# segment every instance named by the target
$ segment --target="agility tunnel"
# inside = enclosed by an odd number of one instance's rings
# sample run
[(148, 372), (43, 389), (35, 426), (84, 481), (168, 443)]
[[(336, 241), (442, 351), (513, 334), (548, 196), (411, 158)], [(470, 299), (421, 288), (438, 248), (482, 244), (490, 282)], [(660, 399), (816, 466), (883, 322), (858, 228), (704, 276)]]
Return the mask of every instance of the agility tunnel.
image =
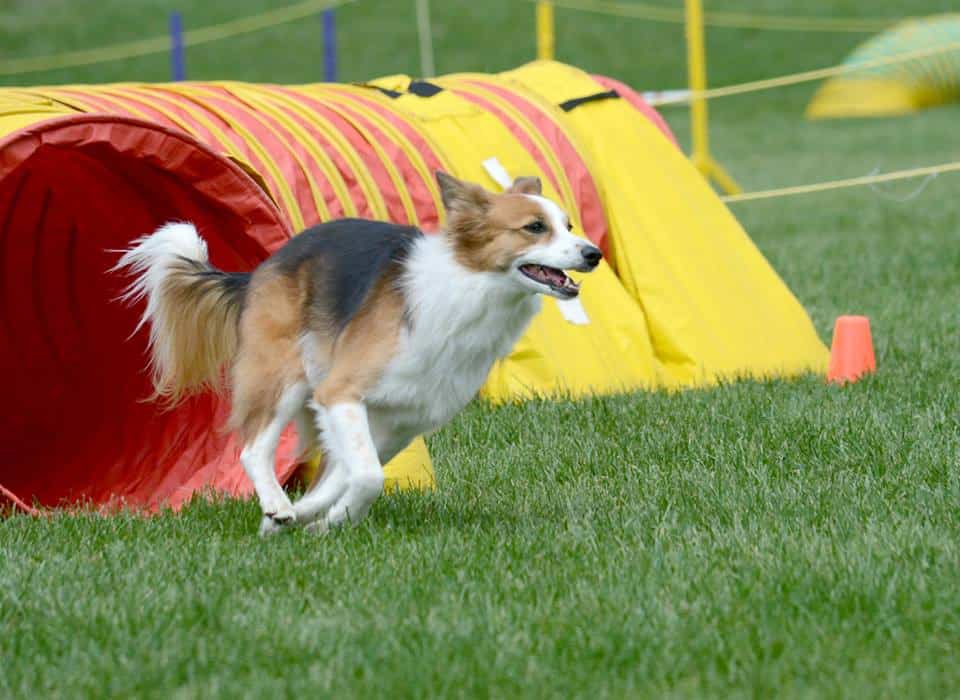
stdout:
[[(203, 394), (170, 411), (147, 401), (146, 330), (134, 333), (141, 310), (116, 301), (128, 279), (112, 271), (121, 248), (168, 220), (192, 220), (208, 242), (212, 263), (227, 270), (249, 270), (305, 226), (342, 216), (372, 217), (436, 230), (444, 217), (433, 173), (440, 169), (496, 189), (506, 176), (539, 175), (546, 195), (565, 205), (577, 230), (604, 249), (607, 257), (572, 303), (546, 299), (541, 313), (510, 356), (495, 366), (480, 394), (489, 401), (704, 386), (742, 377), (784, 377), (825, 370), (828, 355), (804, 310), (703, 178), (685, 158), (663, 120), (625, 85), (555, 62), (537, 62), (503, 74), (458, 74), (423, 82), (396, 75), (361, 85), (257, 85), (232, 82), (79, 86), (0, 90), (0, 351), (10, 409), (0, 429), (0, 492), (22, 508), (82, 502), (152, 508), (179, 505), (204, 488), (236, 495), (250, 493), (234, 440), (217, 429), (228, 409), (225, 401)], [(434, 473), (422, 438), (386, 467), (389, 485), (429, 487)], [(292, 434), (287, 434), (278, 458), (278, 475), (285, 481), (296, 469)]]
[(904, 115), (935, 106), (955, 102), (960, 98), (960, 14), (946, 14), (904, 21), (858, 46), (843, 62), (844, 66), (853, 67), (903, 55), (918, 54), (904, 60), (865, 67), (830, 79), (820, 86), (807, 107), (806, 116), (812, 119), (854, 117), (876, 117)]

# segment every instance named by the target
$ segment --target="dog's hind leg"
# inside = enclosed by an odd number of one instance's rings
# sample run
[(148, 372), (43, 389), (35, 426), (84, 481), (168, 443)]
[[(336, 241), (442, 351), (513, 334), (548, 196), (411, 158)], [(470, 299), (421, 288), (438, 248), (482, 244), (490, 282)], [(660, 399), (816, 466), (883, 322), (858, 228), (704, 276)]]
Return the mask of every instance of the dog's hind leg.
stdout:
[(302, 322), (302, 296), (295, 280), (268, 271), (262, 274), (258, 272), (251, 284), (246, 306), (240, 320), (240, 342), (238, 352), (231, 370), (232, 407), (230, 428), (238, 432), (242, 445), (241, 462), (257, 493), (264, 515), (260, 532), (294, 522), (295, 514), (289, 499), (277, 479), (275, 468), (275, 454), (282, 433), (303, 409), (310, 390), (300, 359), (297, 340)]
[(261, 430), (245, 443), (240, 456), (241, 462), (254, 487), (259, 499), (264, 516), (261, 526), (261, 534), (278, 526), (290, 524), (295, 520), (295, 514), (289, 499), (277, 479), (275, 468), (275, 457), (280, 438), (284, 430), (302, 408), (310, 390), (305, 382), (297, 382), (283, 391), (273, 410), (269, 421)]
[(248, 354), (241, 354), (234, 368), (233, 415), (230, 422), (239, 430), (243, 445), (240, 460), (257, 494), (264, 516), (261, 525), (261, 534), (273, 527), (292, 523), (295, 516), (290, 500), (277, 479), (275, 468), (275, 457), (280, 438), (285, 429), (303, 409), (310, 390), (303, 378), (269, 371)]

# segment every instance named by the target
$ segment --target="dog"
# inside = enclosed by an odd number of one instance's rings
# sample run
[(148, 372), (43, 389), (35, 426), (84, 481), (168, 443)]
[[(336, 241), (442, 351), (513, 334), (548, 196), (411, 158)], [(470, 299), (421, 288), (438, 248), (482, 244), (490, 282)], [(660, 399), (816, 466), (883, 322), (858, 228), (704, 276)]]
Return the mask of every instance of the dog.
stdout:
[[(508, 354), (540, 308), (541, 295), (571, 300), (580, 289), (565, 271), (589, 272), (600, 264), (602, 251), (572, 232), (570, 219), (555, 202), (543, 197), (538, 177), (519, 177), (501, 194), (438, 171), (436, 175), (447, 222), (437, 233), (426, 234), (414, 227), (360, 219), (342, 219), (314, 226), (291, 239), (250, 273), (226, 273), (209, 264), (206, 244), (191, 223), (168, 223), (123, 251), (116, 268), (134, 276), (124, 296), (129, 303), (147, 301), (139, 327), (149, 324), (149, 364), (156, 398), (172, 406), (191, 393), (209, 390), (230, 393), (231, 412), (227, 428), (238, 433), (242, 447), (240, 459), (258, 497), (263, 514), (259, 532), (265, 536), (297, 524), (318, 532), (363, 519), (384, 488), (383, 465), (417, 437), (445, 425), (476, 395), (495, 361)], [(274, 459), (281, 434), (291, 422), (296, 424), (301, 460), (321, 450), (325, 463), (299, 501), (292, 503), (276, 477)]]

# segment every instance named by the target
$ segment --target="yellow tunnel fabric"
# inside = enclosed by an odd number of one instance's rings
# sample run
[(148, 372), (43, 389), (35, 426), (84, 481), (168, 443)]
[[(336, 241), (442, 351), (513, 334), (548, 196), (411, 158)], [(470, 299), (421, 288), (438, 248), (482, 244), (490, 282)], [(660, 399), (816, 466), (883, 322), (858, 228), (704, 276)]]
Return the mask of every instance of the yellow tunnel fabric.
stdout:
[[(621, 282), (644, 310), (655, 355), (666, 374), (662, 385), (709, 385), (725, 378), (787, 376), (809, 371), (824, 372), (829, 355), (803, 308), (703, 178), (649, 120), (639, 118), (625, 100), (611, 99), (586, 102), (567, 112), (559, 110), (592, 165), (608, 219), (613, 260)], [(602, 88), (585, 72), (556, 62), (536, 62), (502, 75), (521, 89), (536, 91), (557, 105), (570, 99), (597, 93)]]

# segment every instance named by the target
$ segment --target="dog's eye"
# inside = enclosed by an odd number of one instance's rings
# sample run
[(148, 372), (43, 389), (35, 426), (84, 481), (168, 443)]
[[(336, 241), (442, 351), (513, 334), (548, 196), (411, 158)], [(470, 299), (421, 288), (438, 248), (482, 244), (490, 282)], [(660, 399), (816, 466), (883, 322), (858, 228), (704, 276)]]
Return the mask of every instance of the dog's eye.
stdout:
[(532, 233), (542, 233), (546, 231), (546, 227), (542, 221), (537, 220), (524, 226), (524, 229)]
[(572, 222), (567, 221), (567, 229), (568, 231), (572, 231), (573, 230), (573, 226)]

